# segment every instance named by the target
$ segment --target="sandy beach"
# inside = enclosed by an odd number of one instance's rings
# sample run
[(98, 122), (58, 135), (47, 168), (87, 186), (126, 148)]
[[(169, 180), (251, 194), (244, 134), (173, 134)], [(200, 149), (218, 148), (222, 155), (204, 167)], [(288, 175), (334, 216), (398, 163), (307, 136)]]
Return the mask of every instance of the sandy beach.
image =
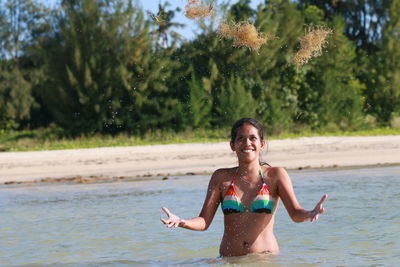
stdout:
[[(30, 152), (0, 152), (0, 184), (7, 184), (37, 182), (68, 181), (80, 183), (102, 181), (120, 181), (126, 179), (136, 179), (156, 176), (161, 178), (169, 176), (212, 173), (216, 168), (231, 167), (236, 165), (235, 155), (230, 149), (228, 141), (220, 143), (202, 143), (121, 147)], [(290, 169), (342, 167), (353, 167), (400, 164), (400, 134), (390, 136), (340, 137), (306, 137), (294, 139), (272, 140), (268, 142), (268, 148), (263, 152), (262, 160), (273, 166), (280, 166)]]

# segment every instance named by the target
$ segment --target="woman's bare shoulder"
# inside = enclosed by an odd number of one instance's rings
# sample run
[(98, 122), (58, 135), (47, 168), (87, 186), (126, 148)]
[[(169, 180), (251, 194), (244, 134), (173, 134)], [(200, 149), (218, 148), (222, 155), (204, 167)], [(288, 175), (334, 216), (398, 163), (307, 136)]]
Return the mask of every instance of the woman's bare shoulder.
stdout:
[(232, 175), (237, 168), (238, 167), (234, 167), (232, 168), (221, 168), (216, 170), (212, 175), (211, 180), (213, 180), (217, 181), (222, 182), (226, 180), (230, 180)]
[(230, 168), (223, 168), (217, 169), (215, 172), (214, 170), (213, 176), (222, 176), (231, 175), (237, 168), (238, 167), (234, 167)]
[(264, 175), (273, 179), (279, 179), (286, 178), (288, 175), (286, 169), (282, 167), (266, 167), (264, 170)]
[(279, 197), (278, 192), (278, 188), (283, 184), (287, 184), (289, 177), (284, 167), (266, 167), (268, 168), (264, 169), (264, 173), (265, 177), (268, 177), (269, 181), (269, 185), (272, 193), (274, 197)]

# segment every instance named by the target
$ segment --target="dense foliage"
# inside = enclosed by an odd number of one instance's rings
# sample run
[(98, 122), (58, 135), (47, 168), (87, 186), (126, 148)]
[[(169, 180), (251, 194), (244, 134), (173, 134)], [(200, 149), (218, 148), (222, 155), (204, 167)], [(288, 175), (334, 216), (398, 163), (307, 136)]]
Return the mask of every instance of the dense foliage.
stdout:
[[(269, 132), (295, 132), (301, 129), (354, 130), (389, 125), (400, 116), (400, 0), (364, 1), (311, 1), (267, 0), (253, 10), (249, 0), (241, 0), (232, 5), (219, 3), (218, 16), (198, 21), (199, 33), (189, 41), (178, 34), (178, 28), (185, 25), (174, 22), (174, 15), (180, 9), (170, 10), (168, 3), (160, 4), (158, 14), (143, 12), (138, 1), (112, 0), (65, 0), (52, 9), (34, 0), (0, 0), (0, 129), (30, 129), (55, 125), (72, 135), (99, 133), (124, 133), (142, 135), (159, 129), (177, 132), (200, 128), (213, 129), (227, 127), (238, 118), (247, 116), (256, 117), (266, 125)], [(217, 31), (220, 16), (229, 21), (250, 21), (261, 31), (273, 37), (257, 52), (232, 46), (232, 41), (219, 38)], [(300, 68), (292, 63), (292, 56), (299, 47), (299, 39), (310, 25), (324, 26), (334, 29), (322, 54)]]

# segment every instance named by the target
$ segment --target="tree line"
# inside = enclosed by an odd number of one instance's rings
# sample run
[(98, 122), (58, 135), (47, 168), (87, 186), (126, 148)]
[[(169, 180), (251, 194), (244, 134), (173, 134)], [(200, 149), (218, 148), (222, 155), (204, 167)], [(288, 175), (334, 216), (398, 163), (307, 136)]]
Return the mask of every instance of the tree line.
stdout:
[[(184, 26), (173, 19), (179, 9), (170, 9), (167, 2), (160, 4), (158, 14), (151, 14), (143, 10), (137, 0), (65, 0), (51, 8), (33, 0), (0, 0), (0, 129), (31, 129), (56, 125), (71, 135), (98, 133), (111, 134), (123, 132), (138, 135), (157, 129), (179, 131), (201, 128), (229, 127), (239, 117), (255, 117), (264, 123), (270, 133), (303, 129), (354, 130), (364, 128), (389, 125), (392, 120), (400, 116), (400, 0), (333, 1), (329, 0), (267, 0), (253, 9), (249, 0), (241, 0), (234, 4), (218, 3), (219, 16), (199, 20), (197, 36), (189, 40), (178, 34), (177, 29)], [(232, 41), (219, 38), (217, 27), (221, 16), (227, 21), (251, 21), (259, 31), (275, 37), (262, 46), (258, 52), (232, 46)], [(299, 47), (299, 39), (310, 25), (329, 27), (333, 32), (322, 54), (299, 68), (292, 63), (292, 56)]]

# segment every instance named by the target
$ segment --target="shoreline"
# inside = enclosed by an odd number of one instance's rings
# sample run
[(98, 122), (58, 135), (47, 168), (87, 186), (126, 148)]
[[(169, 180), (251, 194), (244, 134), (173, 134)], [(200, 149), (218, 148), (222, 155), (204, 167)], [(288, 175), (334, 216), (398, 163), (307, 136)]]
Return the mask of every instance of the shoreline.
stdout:
[[(12, 185), (16, 185), (55, 184), (86, 184), (103, 183), (126, 182), (148, 181), (153, 180), (162, 180), (175, 179), (182, 176), (192, 176), (207, 175), (211, 176), (212, 173), (204, 172), (198, 173), (188, 173), (166, 174), (149, 175), (137, 176), (122, 176), (118, 177), (118, 176), (111, 177), (102, 175), (98, 176), (93, 175), (89, 176), (81, 176), (65, 177), (53, 178), (49, 177), (45, 178), (32, 180), (14, 181), (7, 181), (3, 183), (0, 183), (0, 189), (2, 185), (8, 186)], [(315, 167), (301, 167), (294, 169), (286, 168), (289, 172), (292, 170), (329, 170), (333, 169), (337, 170), (369, 168), (389, 167), (393, 167), (400, 166), (400, 162), (395, 164), (385, 164), (363, 165), (345, 166), (341, 167), (337, 166)]]
[[(236, 155), (230, 150), (229, 141), (217, 143), (204, 143), (157, 145), (126, 147), (115, 147), (27, 152), (0, 152), (0, 184), (57, 183), (82, 183), (111, 182), (152, 179), (149, 177), (167, 178), (171, 176), (209, 174), (219, 168), (231, 167), (236, 166)], [(268, 148), (262, 152), (261, 160), (267, 162), (273, 166), (280, 166), (289, 169), (349, 168), (353, 168), (369, 166), (387, 166), (400, 164), (400, 135), (390, 135), (388, 136), (309, 137), (275, 140), (268, 141)]]

